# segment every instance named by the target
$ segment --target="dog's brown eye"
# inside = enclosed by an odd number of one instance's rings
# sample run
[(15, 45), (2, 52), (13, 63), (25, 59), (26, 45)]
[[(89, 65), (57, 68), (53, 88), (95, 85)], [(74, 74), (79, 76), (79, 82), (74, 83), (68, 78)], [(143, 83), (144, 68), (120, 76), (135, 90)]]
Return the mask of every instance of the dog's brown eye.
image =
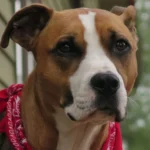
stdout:
[(118, 40), (115, 45), (114, 48), (114, 52), (121, 53), (126, 51), (130, 49), (130, 46), (127, 41), (126, 41), (122, 39), (120, 40)]
[(71, 51), (71, 48), (69, 44), (68, 43), (64, 43), (60, 45), (58, 49), (59, 52), (62, 53), (67, 53)]
[(126, 42), (123, 40), (119, 40), (118, 42), (117, 40), (116, 47), (118, 51), (124, 51), (122, 50), (126, 49), (127, 45), (128, 46)]
[(68, 58), (72, 58), (74, 57), (81, 56), (81, 49), (74, 40), (74, 37), (70, 36), (72, 37), (67, 37), (69, 38), (59, 40), (54, 48), (50, 52), (56, 55), (56, 56)]

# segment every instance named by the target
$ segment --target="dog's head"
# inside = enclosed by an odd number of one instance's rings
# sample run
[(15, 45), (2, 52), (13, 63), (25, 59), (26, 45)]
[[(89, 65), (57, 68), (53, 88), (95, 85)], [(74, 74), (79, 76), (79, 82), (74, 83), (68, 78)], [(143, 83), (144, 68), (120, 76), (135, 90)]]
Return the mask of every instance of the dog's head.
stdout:
[[(97, 120), (101, 120), (101, 115), (104, 115), (105, 120), (109, 120), (112, 115), (116, 121), (120, 121), (125, 117), (128, 95), (132, 88), (137, 75), (137, 64), (136, 60), (137, 40), (135, 28), (135, 9), (132, 5), (126, 8), (114, 7), (111, 12), (98, 9), (87, 9), (83, 8), (71, 10), (67, 10), (58, 12), (41, 5), (32, 5), (22, 9), (13, 16), (8, 25), (2, 37), (1, 46), (5, 48), (8, 45), (10, 37), (16, 42), (29, 51), (32, 51), (37, 63), (35, 70), (45, 83), (50, 86), (43, 87), (48, 91), (53, 91), (55, 95), (59, 95), (59, 102), (57, 101), (56, 105), (62, 105), (67, 115), (73, 120), (80, 121), (90, 118), (97, 114)], [(54, 85), (58, 90), (52, 90), (53, 87), (49, 85)], [(50, 99), (50, 101), (54, 101), (54, 99)]]

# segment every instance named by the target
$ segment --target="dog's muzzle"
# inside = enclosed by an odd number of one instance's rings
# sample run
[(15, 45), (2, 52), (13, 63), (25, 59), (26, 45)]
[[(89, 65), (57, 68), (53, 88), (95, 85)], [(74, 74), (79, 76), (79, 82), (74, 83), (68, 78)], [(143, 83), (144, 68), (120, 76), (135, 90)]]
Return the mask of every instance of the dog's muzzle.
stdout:
[(127, 97), (122, 77), (117, 73), (113, 73), (113, 72), (108, 71), (106, 72), (100, 72), (93, 74), (88, 75), (90, 76), (84, 76), (82, 80), (79, 82), (72, 82), (72, 86), (70, 90), (71, 98), (66, 97), (67, 101), (66, 100), (65, 111), (67, 115), (68, 115), (70, 119), (75, 121), (82, 120), (83, 120), (89, 116), (94, 113), (101, 112), (105, 114), (107, 118), (107, 116), (114, 116), (115, 121), (121, 122), (125, 117), (126, 113)]
[(91, 86), (95, 92), (96, 95), (95, 106), (96, 107), (100, 110), (103, 111), (109, 115), (115, 114), (116, 118), (115, 117), (115, 121), (120, 121), (125, 118), (121, 118), (119, 111), (117, 107), (119, 99), (118, 96), (118, 91), (120, 86), (120, 82), (118, 77), (114, 74), (110, 73), (98, 73), (92, 77), (90, 82)]

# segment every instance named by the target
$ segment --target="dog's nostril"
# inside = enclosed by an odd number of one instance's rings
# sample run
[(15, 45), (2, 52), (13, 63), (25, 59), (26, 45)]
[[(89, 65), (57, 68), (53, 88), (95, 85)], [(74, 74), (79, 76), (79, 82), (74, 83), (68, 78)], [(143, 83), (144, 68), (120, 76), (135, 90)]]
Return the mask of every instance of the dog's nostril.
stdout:
[(100, 90), (104, 90), (105, 86), (105, 81), (103, 80), (99, 80), (99, 82), (97, 82), (96, 81), (95, 86), (93, 86), (95, 89)]
[(99, 74), (94, 75), (91, 80), (91, 85), (93, 88), (93, 89), (102, 94), (106, 96), (110, 96), (114, 94), (118, 90), (119, 86), (119, 79), (113, 74), (108, 73), (106, 74), (99, 73)]
[(105, 87), (105, 81), (104, 80), (100, 80), (99, 84), (99, 88), (102, 89), (106, 88)]
[(110, 84), (111, 84), (111, 88), (114, 89), (118, 88), (119, 86), (119, 81), (118, 80), (113, 78)]

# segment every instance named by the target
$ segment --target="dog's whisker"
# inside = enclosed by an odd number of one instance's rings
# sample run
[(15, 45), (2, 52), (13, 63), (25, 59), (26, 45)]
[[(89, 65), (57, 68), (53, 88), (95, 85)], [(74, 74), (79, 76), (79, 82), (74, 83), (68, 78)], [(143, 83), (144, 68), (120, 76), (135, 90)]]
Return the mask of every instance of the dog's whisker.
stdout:
[(136, 107), (140, 108), (140, 106), (135, 99), (134, 99), (130, 97), (128, 97), (128, 101), (130, 106), (132, 107)]

